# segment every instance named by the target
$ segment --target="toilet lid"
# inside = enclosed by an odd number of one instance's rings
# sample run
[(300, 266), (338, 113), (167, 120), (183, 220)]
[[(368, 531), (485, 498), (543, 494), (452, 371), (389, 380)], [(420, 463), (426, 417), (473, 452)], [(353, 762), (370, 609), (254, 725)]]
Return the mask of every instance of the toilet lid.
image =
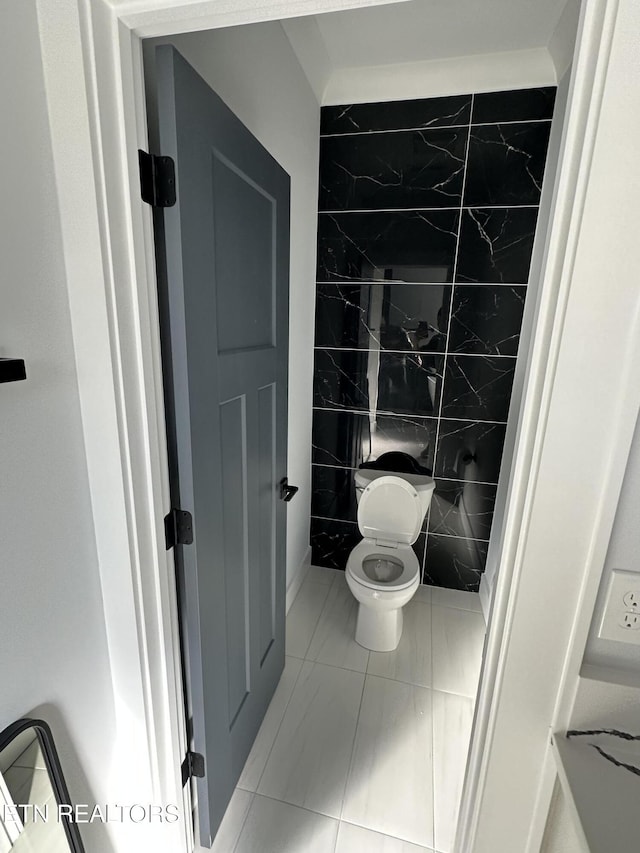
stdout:
[(363, 537), (395, 543), (412, 544), (417, 540), (423, 518), (422, 506), (418, 493), (414, 487), (400, 477), (392, 476), (384, 476), (371, 481), (362, 494), (357, 509), (358, 526)]

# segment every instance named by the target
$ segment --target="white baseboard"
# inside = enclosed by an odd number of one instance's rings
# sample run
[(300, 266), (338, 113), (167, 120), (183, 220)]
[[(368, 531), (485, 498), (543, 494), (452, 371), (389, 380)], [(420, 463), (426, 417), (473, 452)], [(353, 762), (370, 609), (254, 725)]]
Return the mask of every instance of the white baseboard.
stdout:
[(286, 612), (288, 612), (310, 568), (311, 562), (311, 548), (309, 545), (302, 562), (297, 571), (291, 580), (287, 588), (286, 597)]
[(479, 593), (480, 601), (485, 621), (485, 623), (488, 623), (491, 598), (491, 589), (485, 574), (482, 574), (479, 587)]

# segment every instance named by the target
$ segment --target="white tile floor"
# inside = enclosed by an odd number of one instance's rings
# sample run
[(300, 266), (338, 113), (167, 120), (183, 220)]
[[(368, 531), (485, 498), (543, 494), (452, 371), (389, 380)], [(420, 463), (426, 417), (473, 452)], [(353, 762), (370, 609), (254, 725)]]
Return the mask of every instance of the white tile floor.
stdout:
[(479, 672), (485, 628), (477, 594), (421, 587), (405, 610), (404, 632), (399, 648), (393, 653), (370, 653), (354, 642), (357, 605), (346, 584), (344, 573), (312, 567), (287, 616), (286, 667), (213, 846), (214, 853), (432, 853), (448, 853), (452, 850)]

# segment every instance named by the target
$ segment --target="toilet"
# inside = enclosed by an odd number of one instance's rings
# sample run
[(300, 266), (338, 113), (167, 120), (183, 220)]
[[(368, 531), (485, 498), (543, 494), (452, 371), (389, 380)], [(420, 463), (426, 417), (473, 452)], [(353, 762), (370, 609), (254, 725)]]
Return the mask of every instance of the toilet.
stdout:
[(435, 488), (434, 480), (426, 474), (404, 473), (400, 474), (384, 470), (360, 469), (355, 474), (358, 525), (363, 538), (351, 551), (346, 566), (346, 577), (349, 588), (359, 603), (355, 640), (362, 646), (373, 651), (391, 651), (397, 648), (402, 634), (403, 620), (402, 608), (411, 600), (420, 583), (420, 564), (411, 544), (417, 540)]

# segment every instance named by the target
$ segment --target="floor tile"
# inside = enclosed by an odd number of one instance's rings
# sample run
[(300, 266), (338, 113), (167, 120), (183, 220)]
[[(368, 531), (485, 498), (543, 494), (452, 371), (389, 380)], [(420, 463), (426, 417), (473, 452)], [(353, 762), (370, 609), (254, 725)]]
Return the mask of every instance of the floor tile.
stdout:
[(53, 797), (40, 805), (47, 808), (49, 815), (49, 820), (30, 820), (25, 823), (23, 830), (18, 838), (10, 848), (11, 853), (34, 853), (34, 851), (47, 851), (47, 853), (69, 853), (69, 843), (66, 837), (62, 824), (56, 820), (53, 820), (51, 816), (56, 814), (57, 805), (54, 797)]
[(434, 846), (441, 853), (452, 853), (455, 840), (459, 807), (464, 778), (474, 710), (474, 703), (472, 699), (433, 690), (434, 786), (434, 827), (435, 837)]
[(391, 652), (371, 652), (367, 669), (367, 673), (427, 687), (431, 685), (431, 605), (420, 601), (411, 600), (403, 609), (403, 633), (397, 649)]
[(319, 583), (305, 579), (287, 615), (286, 628), (286, 654), (295, 657), (304, 658), (331, 586), (326, 583)]
[(361, 672), (366, 672), (370, 652), (355, 642), (355, 635), (358, 603), (346, 583), (346, 577), (342, 576), (334, 582), (327, 598), (306, 656), (310, 660)]
[(450, 589), (439, 587), (431, 587), (432, 604), (436, 605), (447, 606), (465, 610), (469, 610), (481, 613), (482, 611), (479, 594), (462, 590)]
[(28, 751), (30, 746), (36, 745), (36, 735), (34, 729), (27, 729), (12, 740), (0, 753), (0, 772), (4, 772), (12, 766), (40, 766), (44, 768), (44, 764), (21, 761), (21, 757)]
[(482, 614), (448, 607), (432, 605), (432, 644), (433, 664), (432, 685), (436, 689), (459, 694), (473, 698), (476, 694), (481, 664), (485, 624)]
[(357, 731), (353, 757), (342, 814), (344, 820), (427, 847), (433, 847), (432, 737), (431, 692), (425, 688), (367, 675)]
[(254, 795), (237, 787), (230, 801), (211, 848), (211, 853), (229, 853), (233, 851), (241, 832)]
[(420, 584), (416, 592), (413, 601), (421, 601), (425, 603), (430, 603), (432, 600), (432, 587), (424, 584)]
[(339, 817), (343, 794), (348, 772), (363, 686), (364, 676), (356, 672), (306, 661), (302, 668), (258, 788), (259, 793), (335, 817)]
[(431, 853), (427, 848), (351, 824), (341, 822), (338, 834), (338, 840), (335, 853)]
[(234, 853), (334, 853), (338, 825), (338, 821), (285, 803), (256, 795), (254, 799)]
[(272, 747), (303, 663), (300, 659), (286, 656), (284, 670), (258, 733), (239, 780), (238, 787), (250, 791), (256, 791)]
[(0, 756), (0, 772), (3, 772), (12, 766), (26, 768), (46, 769), (46, 765), (38, 739), (34, 729), (30, 728), (23, 732), (11, 741), (11, 742), (2, 752)]
[(46, 770), (13, 766), (6, 771), (3, 776), (14, 803), (21, 804), (30, 803), (41, 806), (50, 799), (54, 792), (48, 771)]
[(341, 577), (344, 573), (334, 569), (325, 567), (315, 566), (311, 565), (309, 568), (305, 581), (324, 584), (331, 586), (334, 581)]

